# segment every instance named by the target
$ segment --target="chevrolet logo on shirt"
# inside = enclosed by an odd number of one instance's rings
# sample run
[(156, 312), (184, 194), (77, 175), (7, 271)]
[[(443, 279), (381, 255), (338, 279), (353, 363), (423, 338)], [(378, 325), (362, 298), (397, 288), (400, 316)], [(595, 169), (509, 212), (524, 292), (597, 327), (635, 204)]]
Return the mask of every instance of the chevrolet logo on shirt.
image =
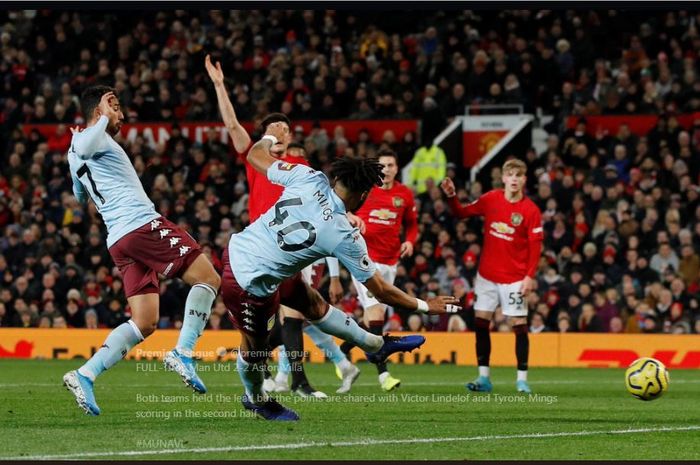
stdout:
[(513, 234), (515, 231), (515, 229), (502, 222), (493, 222), (495, 223), (491, 223), (491, 228), (497, 232), (503, 234)]
[(375, 209), (370, 212), (369, 216), (375, 218), (382, 220), (392, 220), (396, 219), (398, 215), (394, 212), (388, 209)]

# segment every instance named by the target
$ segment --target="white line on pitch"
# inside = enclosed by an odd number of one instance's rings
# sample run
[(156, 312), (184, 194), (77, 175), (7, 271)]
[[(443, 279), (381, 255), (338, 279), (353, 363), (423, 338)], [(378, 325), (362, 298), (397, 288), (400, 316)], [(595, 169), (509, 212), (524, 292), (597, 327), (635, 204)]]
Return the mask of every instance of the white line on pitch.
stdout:
[[(530, 382), (539, 386), (548, 385), (565, 385), (576, 384), (583, 385), (590, 384), (601, 385), (599, 384), (621, 385), (623, 381), (611, 380), (543, 380), (531, 379)], [(409, 381), (402, 384), (406, 386), (461, 386), (466, 382), (462, 380), (448, 381), (439, 382), (413, 382)], [(49, 383), (0, 383), (0, 388), (5, 387), (27, 387), (36, 386), (41, 387), (56, 386), (60, 386), (61, 382)], [(134, 383), (125, 387), (136, 388), (154, 387), (167, 388), (167, 384), (152, 384)], [(207, 386), (214, 387), (231, 387), (240, 386), (240, 382), (234, 378), (231, 383), (217, 383), (207, 384)], [(674, 379), (671, 384), (696, 384), (700, 383), (700, 379)], [(372, 382), (363, 382), (359, 383), (354, 383), (353, 386), (362, 386), (366, 387), (377, 386), (378, 383)], [(511, 385), (512, 381), (491, 381), (495, 385)], [(331, 383), (314, 383), (315, 386), (322, 386), (326, 387), (337, 386), (337, 384)]]
[(371, 439), (355, 441), (327, 442), (315, 442), (263, 445), (258, 445), (179, 449), (162, 449), (133, 451), (85, 452), (69, 454), (0, 457), (0, 461), (5, 460), (53, 460), (76, 459), (92, 457), (105, 457), (163, 455), (190, 453), (228, 452), (266, 450), (288, 450), (318, 447), (345, 447), (385, 445), (481, 441), (520, 439), (540, 439), (566, 437), (575, 437), (599, 435), (613, 435), (647, 433), (690, 431), (700, 430), (700, 425), (690, 425), (681, 427), (666, 427), (600, 431), (589, 431), (546, 433), (537, 433), (506, 435), (474, 436), (466, 437), (432, 438), (391, 439), (379, 440)]

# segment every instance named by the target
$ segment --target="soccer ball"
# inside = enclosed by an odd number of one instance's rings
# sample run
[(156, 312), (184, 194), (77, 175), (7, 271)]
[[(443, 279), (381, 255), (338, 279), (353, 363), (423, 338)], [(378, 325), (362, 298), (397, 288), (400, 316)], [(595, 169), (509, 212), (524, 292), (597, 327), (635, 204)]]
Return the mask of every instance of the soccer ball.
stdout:
[(636, 360), (630, 364), (625, 373), (625, 383), (628, 392), (634, 396), (642, 400), (653, 400), (658, 398), (668, 389), (669, 381), (668, 371), (662, 362), (652, 358), (644, 357)]

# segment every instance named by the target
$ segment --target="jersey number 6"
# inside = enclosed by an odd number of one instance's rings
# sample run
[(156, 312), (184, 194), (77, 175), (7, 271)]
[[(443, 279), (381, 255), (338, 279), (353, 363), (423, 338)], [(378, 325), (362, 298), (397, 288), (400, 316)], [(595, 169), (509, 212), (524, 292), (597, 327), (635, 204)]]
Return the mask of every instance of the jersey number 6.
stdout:
[[(315, 227), (310, 223), (306, 221), (300, 221), (289, 225), (277, 232), (277, 243), (281, 250), (289, 252), (295, 252), (312, 246), (315, 242), (317, 235)], [(289, 217), (289, 212), (281, 210), (287, 207), (303, 205), (301, 198), (292, 198), (279, 201), (275, 205), (275, 218), (269, 224), (270, 227), (283, 225), (284, 221)], [(285, 235), (298, 230), (305, 230), (309, 233), (307, 239), (298, 244), (290, 244), (285, 241)]]

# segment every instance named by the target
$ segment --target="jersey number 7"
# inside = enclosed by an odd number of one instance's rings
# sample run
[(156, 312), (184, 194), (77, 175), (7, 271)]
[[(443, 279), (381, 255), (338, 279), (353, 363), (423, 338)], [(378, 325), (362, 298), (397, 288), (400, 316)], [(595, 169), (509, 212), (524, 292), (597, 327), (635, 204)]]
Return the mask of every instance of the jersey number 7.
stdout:
[[(317, 235), (315, 227), (310, 222), (304, 221), (300, 221), (289, 225), (277, 232), (277, 243), (281, 250), (289, 252), (295, 252), (310, 247), (315, 243)], [(289, 216), (289, 212), (281, 210), (286, 207), (299, 206), (303, 204), (301, 198), (292, 198), (279, 201), (275, 205), (275, 218), (269, 224), (270, 227), (277, 226), (282, 226), (284, 222)], [(290, 244), (285, 241), (285, 235), (298, 230), (305, 230), (309, 233), (307, 239), (301, 243), (297, 244)]]
[[(82, 178), (86, 173), (88, 179), (90, 183), (95, 196), (99, 198), (102, 204), (106, 202), (104, 198), (101, 193), (97, 189), (96, 184), (92, 176), (92, 174), (87, 164), (83, 164), (77, 172), (78, 178)], [(94, 197), (93, 200), (94, 202)]]

